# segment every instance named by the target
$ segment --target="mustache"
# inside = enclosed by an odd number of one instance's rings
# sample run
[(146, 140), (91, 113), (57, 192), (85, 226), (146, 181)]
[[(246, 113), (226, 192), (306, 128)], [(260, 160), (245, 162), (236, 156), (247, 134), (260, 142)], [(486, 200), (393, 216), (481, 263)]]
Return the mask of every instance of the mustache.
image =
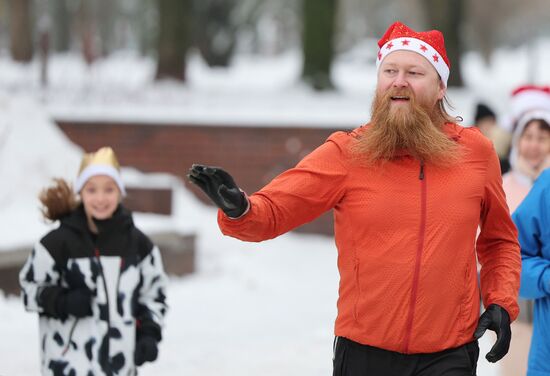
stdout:
[(384, 102), (388, 102), (390, 101), (394, 98), (406, 98), (413, 101), (417, 101), (414, 92), (409, 88), (391, 88), (384, 93), (382, 97), (382, 101)]

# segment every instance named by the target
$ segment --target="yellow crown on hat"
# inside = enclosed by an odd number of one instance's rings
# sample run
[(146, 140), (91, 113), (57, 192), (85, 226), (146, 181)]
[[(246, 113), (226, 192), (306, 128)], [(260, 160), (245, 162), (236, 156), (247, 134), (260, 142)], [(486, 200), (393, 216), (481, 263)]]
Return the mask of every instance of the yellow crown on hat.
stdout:
[(118, 171), (120, 171), (120, 165), (116, 156), (112, 148), (110, 147), (103, 147), (96, 151), (97, 152), (88, 153), (84, 155), (80, 166), (78, 174), (80, 175), (84, 169), (91, 165), (105, 165), (114, 167)]
[(111, 147), (103, 147), (95, 152), (86, 154), (83, 157), (75, 183), (74, 188), (75, 192), (79, 193), (85, 184), (91, 177), (99, 175), (105, 175), (111, 177), (116, 183), (123, 197), (126, 195), (125, 189), (120, 172), (120, 166), (116, 156)]

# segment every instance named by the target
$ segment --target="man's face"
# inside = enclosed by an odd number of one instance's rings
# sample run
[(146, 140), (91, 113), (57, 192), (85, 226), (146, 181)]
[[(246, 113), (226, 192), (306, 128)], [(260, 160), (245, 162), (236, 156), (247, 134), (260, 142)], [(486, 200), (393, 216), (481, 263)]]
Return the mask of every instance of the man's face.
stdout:
[(370, 125), (356, 145), (355, 152), (368, 163), (394, 159), (402, 155), (404, 151), (418, 159), (441, 166), (450, 166), (459, 160), (460, 152), (457, 143), (446, 135), (443, 129), (444, 124), (452, 119), (440, 108), (438, 101), (444, 98), (445, 89), (434, 67), (422, 55), (409, 51), (395, 51), (388, 55), (383, 61), (379, 71), (377, 88), (372, 107), (372, 113)]
[[(392, 90), (399, 94), (399, 90), (407, 91), (407, 89), (413, 92), (419, 105), (431, 112), (435, 107), (437, 102), (444, 97), (446, 90), (435, 69), (424, 57), (415, 52), (403, 50), (399, 50), (391, 53), (385, 57), (379, 68), (377, 86), (376, 91), (379, 96), (383, 96), (387, 91)], [(391, 99), (390, 111), (409, 108), (409, 97), (405, 95), (393, 95)]]

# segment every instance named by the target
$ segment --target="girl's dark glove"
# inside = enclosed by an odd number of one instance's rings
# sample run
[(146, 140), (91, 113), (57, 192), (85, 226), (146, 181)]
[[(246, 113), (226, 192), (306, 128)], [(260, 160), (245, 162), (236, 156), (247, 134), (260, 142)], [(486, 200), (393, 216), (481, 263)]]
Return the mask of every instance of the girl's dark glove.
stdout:
[(215, 167), (196, 164), (193, 164), (187, 175), (190, 181), (196, 185), (207, 194), (210, 199), (228, 216), (232, 218), (238, 218), (247, 210), (249, 204), (245, 194), (241, 191), (234, 181), (231, 175), (219, 167)]
[(511, 338), (510, 318), (508, 312), (500, 306), (496, 304), (490, 304), (481, 316), (479, 320), (478, 326), (474, 334), (476, 340), (480, 338), (485, 332), (488, 329), (496, 332), (497, 339), (491, 350), (487, 353), (486, 358), (489, 362), (496, 362), (506, 355), (509, 349)]
[(74, 317), (81, 318), (92, 315), (91, 301), (92, 299), (92, 292), (86, 288), (80, 288), (76, 289), (62, 289), (56, 299), (55, 310), (58, 317), (65, 318), (69, 315)]
[(151, 362), (157, 359), (158, 353), (158, 343), (156, 339), (150, 336), (143, 335), (139, 338), (136, 344), (134, 355), (134, 361), (137, 366), (141, 366), (146, 362)]

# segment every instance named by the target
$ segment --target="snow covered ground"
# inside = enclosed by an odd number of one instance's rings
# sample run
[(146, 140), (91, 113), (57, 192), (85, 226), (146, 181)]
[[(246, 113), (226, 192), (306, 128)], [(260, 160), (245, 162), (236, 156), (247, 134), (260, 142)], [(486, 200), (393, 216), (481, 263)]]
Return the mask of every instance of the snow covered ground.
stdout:
[[(152, 83), (154, 68), (152, 61), (124, 53), (87, 68), (75, 55), (55, 56), (50, 63), (50, 81), (47, 89), (39, 87), (39, 65), (18, 66), (0, 55), (0, 222), (0, 251), (30, 246), (52, 226), (41, 222), (36, 194), (54, 176), (73, 178), (82, 152), (55, 127), (51, 117), (70, 119), (100, 119), (168, 123), (181, 122), (295, 126), (304, 125), (352, 128), (367, 121), (375, 76), (374, 68), (363, 59), (372, 51), (360, 51), (340, 59), (334, 67), (334, 79), (339, 91), (326, 94), (313, 93), (299, 84), (300, 60), (296, 52), (268, 59), (239, 56), (229, 70), (209, 70), (196, 56), (189, 59), (189, 83), (184, 86), (172, 82)], [(166, 230), (197, 233), (198, 271), (193, 276), (171, 279), (168, 292), (169, 311), (159, 361), (144, 367), (140, 375), (312, 375), (331, 374), (332, 330), (336, 313), (338, 280), (335, 248), (331, 237), (291, 234), (261, 244), (250, 244), (223, 237), (216, 227), (214, 210), (201, 204), (174, 178), (163, 175), (145, 176), (131, 169), (124, 169), (125, 180), (139, 185), (156, 181), (172, 185), (176, 191), (173, 218), (137, 213), (136, 222), (147, 232)], [(466, 124), (471, 123), (476, 102), (483, 99), (505, 117), (509, 93), (515, 86), (525, 83), (530, 76), (526, 49), (496, 52), (492, 67), (486, 67), (477, 55), (470, 54), (463, 57), (466, 89), (450, 90), (449, 96), (455, 107), (454, 114), (463, 116)], [(0, 331), (4, 339), (0, 344), (0, 375), (38, 375), (39, 361), (36, 315), (24, 312), (18, 298), (0, 296)], [(490, 365), (483, 358), (493, 339), (488, 333), (482, 340), (478, 375), (500, 375), (499, 364)], [(550, 74), (538, 64), (538, 83), (550, 81)], [(545, 61), (548, 42), (537, 43), (540, 61)]]

